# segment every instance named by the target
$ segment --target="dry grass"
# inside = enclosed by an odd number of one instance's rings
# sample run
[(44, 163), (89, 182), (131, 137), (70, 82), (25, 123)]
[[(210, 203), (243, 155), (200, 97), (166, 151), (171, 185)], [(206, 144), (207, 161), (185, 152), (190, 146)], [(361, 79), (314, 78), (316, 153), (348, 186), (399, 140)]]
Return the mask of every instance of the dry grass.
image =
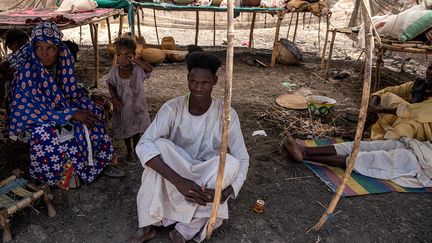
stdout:
[(295, 137), (301, 139), (307, 139), (328, 137), (332, 137), (335, 135), (337, 128), (335, 122), (339, 115), (333, 111), (325, 116), (320, 117), (312, 114), (307, 110), (291, 110), (278, 106), (267, 105), (268, 109), (261, 114), (260, 115), (261, 119), (271, 123), (284, 135), (288, 132)]

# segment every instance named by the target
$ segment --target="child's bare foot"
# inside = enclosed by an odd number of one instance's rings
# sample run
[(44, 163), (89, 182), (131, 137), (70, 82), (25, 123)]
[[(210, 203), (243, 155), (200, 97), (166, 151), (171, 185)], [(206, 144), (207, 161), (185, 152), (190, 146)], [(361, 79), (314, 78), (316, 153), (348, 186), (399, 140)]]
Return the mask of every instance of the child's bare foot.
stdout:
[(304, 153), (302, 148), (301, 147), (290, 134), (287, 134), (283, 140), (283, 144), (282, 144), (288, 154), (288, 157), (292, 158), (295, 162), (302, 162), (304, 158)]
[(129, 242), (132, 243), (140, 243), (151, 240), (152, 239), (156, 237), (157, 233), (155, 229), (151, 226), (146, 226), (148, 227), (139, 228), (132, 237), (129, 238)]
[(185, 243), (186, 241), (184, 237), (175, 229), (173, 230), (169, 233), (169, 236), (173, 243)]

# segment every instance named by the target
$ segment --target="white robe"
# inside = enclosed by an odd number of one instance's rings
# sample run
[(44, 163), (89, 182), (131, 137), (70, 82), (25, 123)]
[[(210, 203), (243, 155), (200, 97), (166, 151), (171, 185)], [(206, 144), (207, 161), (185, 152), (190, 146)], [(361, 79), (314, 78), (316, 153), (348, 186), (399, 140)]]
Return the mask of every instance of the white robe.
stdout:
[[(376, 140), (368, 142), (361, 142), (360, 150), (356, 159), (354, 170), (363, 175), (375, 178), (391, 180), (397, 184), (406, 187), (418, 188), (427, 187), (432, 187), (432, 145), (429, 141), (421, 142), (412, 138), (401, 138), (401, 140)], [(350, 155), (353, 146), (353, 142), (349, 142), (334, 145), (336, 151), (338, 155)]]
[[(154, 120), (148, 128), (136, 147), (137, 154), (142, 164), (145, 169), (142, 176), (142, 183), (137, 198), (139, 227), (144, 227), (149, 225), (179, 222), (187, 225), (197, 218), (208, 218), (211, 211), (211, 203), (204, 207), (186, 201), (181, 193), (166, 179), (146, 165), (147, 161), (160, 154), (165, 163), (183, 177), (190, 179), (201, 186), (205, 185), (209, 188), (215, 188), (219, 157), (219, 151), (221, 142), (222, 126), (223, 102), (218, 99), (213, 99), (210, 107), (207, 112), (199, 116), (191, 115), (188, 110), (188, 96), (181, 96), (166, 102), (159, 110)], [(244, 142), (237, 113), (232, 109), (228, 137), (228, 145), (229, 151), (226, 162), (223, 189), (230, 185), (234, 188), (233, 199), (237, 196), (246, 178), (249, 164), (249, 157)], [(218, 217), (219, 221), (228, 218), (228, 208), (226, 202), (219, 207)], [(202, 237), (206, 230), (201, 232)], [(204, 239), (200, 236), (198, 240)]]

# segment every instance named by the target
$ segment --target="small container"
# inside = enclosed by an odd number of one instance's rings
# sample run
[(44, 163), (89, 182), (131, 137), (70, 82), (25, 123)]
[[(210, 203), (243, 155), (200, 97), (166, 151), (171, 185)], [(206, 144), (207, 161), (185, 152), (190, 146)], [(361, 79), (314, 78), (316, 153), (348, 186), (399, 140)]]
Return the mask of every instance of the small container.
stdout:
[(253, 211), (257, 213), (262, 213), (264, 210), (265, 202), (264, 200), (258, 199), (255, 204), (253, 208)]

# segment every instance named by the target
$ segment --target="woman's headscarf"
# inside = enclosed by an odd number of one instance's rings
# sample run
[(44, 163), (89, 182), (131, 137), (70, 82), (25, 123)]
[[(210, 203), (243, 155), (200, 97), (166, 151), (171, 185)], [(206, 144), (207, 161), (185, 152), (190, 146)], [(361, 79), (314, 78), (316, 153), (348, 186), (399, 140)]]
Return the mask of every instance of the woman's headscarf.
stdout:
[[(15, 135), (25, 130), (48, 123), (55, 126), (62, 126), (68, 122), (78, 107), (77, 98), (82, 96), (75, 75), (74, 64), (74, 60), (68, 48), (63, 44), (62, 40), (63, 34), (54, 22), (40, 22), (33, 30), (31, 36), (31, 41), (20, 49), (14, 57), (12, 65), (17, 68), (14, 79), (12, 90), (11, 103), (11, 111), (9, 115), (8, 132), (9, 135)], [(40, 61), (35, 52), (35, 44), (38, 40), (53, 44), (58, 46), (59, 53), (57, 63), (57, 71), (56, 75), (50, 74)]]

